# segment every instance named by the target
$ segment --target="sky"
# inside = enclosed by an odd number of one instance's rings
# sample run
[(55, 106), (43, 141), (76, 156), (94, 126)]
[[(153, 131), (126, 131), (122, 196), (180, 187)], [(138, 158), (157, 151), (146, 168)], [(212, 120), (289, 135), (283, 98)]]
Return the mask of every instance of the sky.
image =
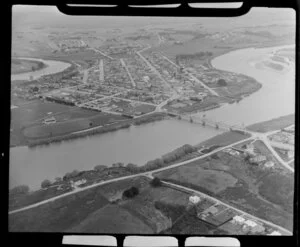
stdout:
[[(164, 21), (162, 22), (162, 17), (125, 17), (121, 16), (117, 17), (109, 16), (69, 16), (62, 13), (54, 6), (33, 6), (17, 5), (13, 7), (13, 19), (12, 17), (13, 28), (17, 26), (32, 25), (30, 24), (51, 27), (65, 26), (72, 28), (96, 28), (100, 27), (121, 28), (125, 26), (130, 26), (140, 28), (140, 27), (153, 24), (158, 25), (168, 23), (178, 23), (197, 22), (205, 24), (220, 25), (220, 18), (188, 17), (163, 17)], [(221, 25), (225, 26), (236, 25), (240, 23), (246, 26), (264, 25), (273, 24), (295, 24), (295, 11), (292, 9), (258, 8), (252, 8), (248, 13), (240, 17), (228, 18), (222, 19)]]

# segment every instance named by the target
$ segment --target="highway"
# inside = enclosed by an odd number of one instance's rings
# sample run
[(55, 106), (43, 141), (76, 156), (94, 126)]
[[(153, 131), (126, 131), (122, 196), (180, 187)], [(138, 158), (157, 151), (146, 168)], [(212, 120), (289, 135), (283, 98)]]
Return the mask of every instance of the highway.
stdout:
[(159, 172), (177, 167), (187, 164), (191, 162), (205, 158), (224, 149), (228, 148), (243, 142), (251, 139), (251, 137), (239, 141), (223, 147), (222, 148), (218, 148), (209, 153), (203, 155), (195, 158), (165, 167), (160, 168), (155, 170), (127, 176), (117, 178), (93, 184), (73, 191), (65, 193), (61, 195), (42, 201), (22, 208), (10, 211), (9, 214), (13, 214), (15, 213), (24, 211), (29, 209), (34, 208), (47, 203), (52, 202), (59, 199), (70, 195), (75, 194), (81, 191), (87, 190), (92, 188), (106, 184), (123, 180), (137, 177), (149, 174), (149, 173), (153, 174), (154, 173)]

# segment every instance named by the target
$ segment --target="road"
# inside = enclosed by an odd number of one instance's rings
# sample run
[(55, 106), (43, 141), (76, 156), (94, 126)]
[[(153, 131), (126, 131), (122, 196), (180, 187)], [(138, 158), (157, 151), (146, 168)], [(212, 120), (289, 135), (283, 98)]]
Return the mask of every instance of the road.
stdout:
[(64, 194), (45, 200), (25, 207), (18, 209), (10, 211), (9, 214), (13, 214), (15, 213), (24, 211), (29, 209), (34, 208), (47, 203), (52, 202), (58, 199), (86, 190), (99, 186), (113, 182), (115, 182), (123, 180), (137, 177), (150, 174), (152, 175), (154, 173), (159, 172), (177, 167), (187, 164), (191, 162), (199, 160), (209, 156), (222, 150), (238, 144), (251, 139), (251, 137), (239, 141), (223, 147), (222, 148), (218, 148), (209, 153), (203, 155), (195, 158), (165, 167), (161, 168), (155, 170), (127, 176), (117, 178), (105, 181), (104, 181), (91, 185), (81, 188), (75, 191), (68, 192)]
[(146, 63), (151, 70), (164, 82), (167, 86), (168, 87), (174, 91), (176, 90), (172, 88), (172, 87), (161, 75), (151, 63), (138, 51), (135, 53), (138, 54), (142, 60)]
[(82, 81), (85, 85), (87, 82), (88, 76), (89, 70), (89, 69), (83, 71), (84, 75), (83, 73), (83, 79)]
[(90, 49), (98, 53), (99, 53), (104, 56), (112, 60), (115, 58), (113, 58), (108, 55), (107, 55), (101, 51), (95, 48), (91, 47), (92, 48), (88, 48)]
[(100, 59), (99, 64), (99, 81), (102, 82), (104, 81), (104, 70), (103, 59)]
[[(188, 72), (187, 72), (190, 77), (195, 81), (200, 84), (209, 91), (212, 95), (219, 96), (218, 93), (211, 88), (209, 87), (204, 83), (194, 76), (192, 73)], [(168, 58), (165, 56), (161, 54), (161, 55), (164, 59), (168, 61), (172, 64), (178, 68), (180, 68), (180, 67)]]
[(136, 86), (136, 84), (132, 77), (132, 76), (124, 60), (121, 58), (120, 61), (122, 65), (125, 69), (129, 77), (133, 87), (135, 88)]

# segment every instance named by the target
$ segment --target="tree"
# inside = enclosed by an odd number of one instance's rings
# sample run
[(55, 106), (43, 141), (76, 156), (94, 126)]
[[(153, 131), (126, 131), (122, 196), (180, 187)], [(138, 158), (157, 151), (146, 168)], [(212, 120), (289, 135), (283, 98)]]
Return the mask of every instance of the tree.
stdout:
[(138, 188), (133, 186), (134, 187), (132, 187), (128, 189), (123, 192), (123, 197), (132, 198), (139, 194), (139, 190)]
[(61, 182), (62, 180), (62, 178), (60, 177), (56, 177), (55, 180), (57, 182)]
[(219, 86), (227, 86), (227, 82), (223, 79), (222, 78), (217, 81), (219, 82), (217, 82)]
[(98, 172), (102, 171), (108, 167), (104, 165), (96, 165), (94, 168), (94, 170)]
[(154, 177), (151, 181), (151, 183), (150, 181), (151, 186), (156, 187), (158, 187), (162, 185), (162, 184), (161, 180), (157, 177)]
[(29, 191), (29, 186), (25, 185), (20, 185), (18, 186), (17, 186), (13, 188), (9, 191), (9, 194), (14, 195), (23, 195), (28, 193)]
[(127, 169), (132, 172), (138, 171), (139, 167), (136, 165), (132, 163), (128, 163), (126, 166)]
[(50, 181), (48, 179), (44, 180), (41, 184), (41, 188), (44, 188), (42, 189), (47, 188), (51, 185), (51, 181)]

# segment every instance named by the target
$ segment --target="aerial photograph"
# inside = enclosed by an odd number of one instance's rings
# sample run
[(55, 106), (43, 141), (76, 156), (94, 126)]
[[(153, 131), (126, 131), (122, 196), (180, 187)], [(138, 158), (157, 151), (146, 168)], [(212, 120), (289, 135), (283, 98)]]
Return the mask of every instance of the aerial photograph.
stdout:
[(296, 15), (293, 9), (252, 8), (247, 14), (235, 17), (72, 16), (61, 13), (55, 6), (36, 6), (14, 5), (12, 9), (11, 96), (10, 152), (9, 161), (9, 195), (8, 228), (10, 232), (40, 232), (149, 234), (230, 235), (293, 235), (294, 187), (295, 92), (295, 41)]

